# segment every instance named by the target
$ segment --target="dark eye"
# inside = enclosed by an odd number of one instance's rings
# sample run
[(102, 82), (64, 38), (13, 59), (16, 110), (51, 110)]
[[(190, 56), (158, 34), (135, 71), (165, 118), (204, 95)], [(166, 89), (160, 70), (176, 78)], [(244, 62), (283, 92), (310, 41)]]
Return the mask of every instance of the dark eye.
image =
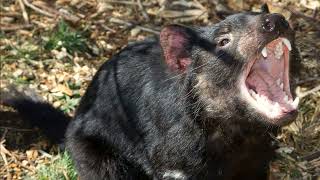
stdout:
[(220, 40), (218, 44), (218, 45), (222, 47), (223, 46), (224, 46), (230, 42), (230, 40), (226, 38), (225, 38), (221, 40)]

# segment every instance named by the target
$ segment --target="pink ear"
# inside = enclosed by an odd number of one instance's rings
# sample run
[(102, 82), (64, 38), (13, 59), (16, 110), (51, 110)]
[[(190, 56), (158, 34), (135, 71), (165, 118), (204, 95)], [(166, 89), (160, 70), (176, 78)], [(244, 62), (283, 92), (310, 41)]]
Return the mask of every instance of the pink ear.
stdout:
[(171, 25), (166, 27), (161, 31), (160, 36), (160, 43), (162, 47), (164, 54), (165, 60), (167, 64), (171, 70), (185, 71), (187, 67), (191, 64), (191, 61), (189, 52), (188, 47), (190, 47), (190, 36), (188, 33), (188, 29), (185, 27), (177, 25)]

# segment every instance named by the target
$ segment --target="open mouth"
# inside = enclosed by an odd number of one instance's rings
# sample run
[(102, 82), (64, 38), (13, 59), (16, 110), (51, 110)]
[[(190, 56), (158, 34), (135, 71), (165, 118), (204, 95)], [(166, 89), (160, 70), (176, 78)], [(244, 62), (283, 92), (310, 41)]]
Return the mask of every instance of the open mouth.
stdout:
[(291, 44), (289, 40), (281, 37), (274, 40), (266, 45), (256, 59), (248, 63), (241, 82), (241, 92), (243, 96), (250, 105), (258, 111), (276, 123), (276, 120), (281, 119), (296, 111), (298, 106), (299, 100), (298, 96), (294, 101), (290, 90), (289, 77), (289, 54), (291, 50)]

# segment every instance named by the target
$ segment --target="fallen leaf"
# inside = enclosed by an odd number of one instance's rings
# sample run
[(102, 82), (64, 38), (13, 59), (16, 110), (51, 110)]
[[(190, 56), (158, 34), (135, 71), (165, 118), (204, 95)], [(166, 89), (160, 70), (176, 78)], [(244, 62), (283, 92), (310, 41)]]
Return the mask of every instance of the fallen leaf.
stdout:
[(36, 150), (27, 150), (26, 153), (28, 160), (35, 160), (38, 156), (38, 151)]

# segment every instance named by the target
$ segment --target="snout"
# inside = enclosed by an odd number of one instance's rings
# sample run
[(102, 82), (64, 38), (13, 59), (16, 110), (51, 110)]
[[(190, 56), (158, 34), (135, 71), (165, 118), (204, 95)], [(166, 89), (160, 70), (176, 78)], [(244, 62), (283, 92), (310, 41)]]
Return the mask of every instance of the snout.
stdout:
[(271, 35), (275, 35), (276, 36), (285, 32), (289, 29), (289, 25), (287, 21), (286, 22), (285, 17), (280, 14), (276, 13), (272, 13), (274, 14), (265, 14), (262, 19), (261, 28), (264, 33), (267, 33)]

